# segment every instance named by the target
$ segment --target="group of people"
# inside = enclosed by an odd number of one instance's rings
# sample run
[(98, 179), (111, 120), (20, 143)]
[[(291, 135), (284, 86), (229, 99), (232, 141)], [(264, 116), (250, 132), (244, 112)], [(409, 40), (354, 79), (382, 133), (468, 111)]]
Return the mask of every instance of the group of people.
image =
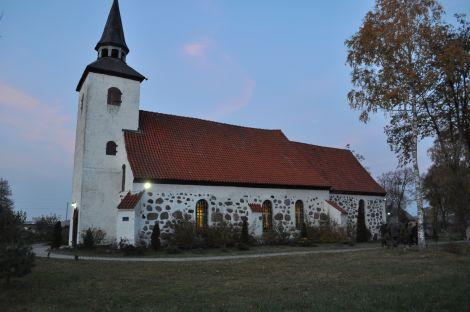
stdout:
[(382, 246), (392, 247), (396, 247), (400, 244), (412, 246), (411, 245), (417, 244), (418, 240), (418, 236), (417, 225), (415, 222), (408, 222), (403, 224), (397, 223), (386, 223), (381, 226), (380, 229)]

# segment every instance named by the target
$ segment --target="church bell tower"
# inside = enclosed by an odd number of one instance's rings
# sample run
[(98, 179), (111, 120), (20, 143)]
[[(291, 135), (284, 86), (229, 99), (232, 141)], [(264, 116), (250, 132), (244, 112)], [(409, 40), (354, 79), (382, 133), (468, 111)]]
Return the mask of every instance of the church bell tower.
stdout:
[(129, 49), (126, 43), (121, 18), (118, 0), (114, 0), (101, 37), (95, 48), (97, 52), (97, 60), (87, 66), (75, 90), (79, 93), (77, 109), (77, 120), (72, 193), (72, 208), (69, 238), (69, 244), (74, 245), (81, 242), (83, 232), (90, 228), (105, 230), (107, 241), (114, 241), (116, 234), (116, 227), (117, 206), (120, 201), (120, 196), (132, 187), (131, 172), (126, 153), (123, 134), (123, 130), (138, 130), (140, 91), (140, 84), (146, 78), (129, 66), (126, 61)]

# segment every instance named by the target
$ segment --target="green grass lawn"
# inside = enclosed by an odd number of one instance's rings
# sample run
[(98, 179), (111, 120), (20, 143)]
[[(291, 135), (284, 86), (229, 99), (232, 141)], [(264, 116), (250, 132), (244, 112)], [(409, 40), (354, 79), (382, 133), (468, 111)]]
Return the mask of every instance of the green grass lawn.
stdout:
[(432, 248), (424, 252), (413, 250), (404, 251), (400, 249), (365, 251), (341, 254), (324, 254), (229, 261), (178, 263), (100, 262), (99, 261), (38, 259), (33, 274), (13, 281), (10, 286), (0, 285), (0, 310), (61, 311), (174, 311), (188, 310), (195, 311), (215, 310), (220, 311), (411, 311), (470, 311), (470, 246), (465, 244), (464, 254), (459, 255), (447, 252), (444, 246), (439, 252)]

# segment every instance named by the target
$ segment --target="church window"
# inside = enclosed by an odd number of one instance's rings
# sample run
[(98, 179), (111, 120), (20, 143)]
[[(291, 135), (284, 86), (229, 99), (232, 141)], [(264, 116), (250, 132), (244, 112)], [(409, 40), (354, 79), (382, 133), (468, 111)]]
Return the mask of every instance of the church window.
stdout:
[(106, 155), (110, 155), (115, 156), (117, 153), (117, 145), (116, 143), (112, 141), (108, 141), (106, 145)]
[(208, 218), (207, 213), (208, 215), (208, 204), (206, 200), (200, 199), (196, 204), (196, 230), (200, 231), (205, 229), (207, 228)]
[(121, 192), (124, 192), (125, 191), (126, 175), (126, 167), (123, 163), (122, 168), (122, 179)]
[(104, 57), (108, 57), (108, 49), (102, 49), (101, 56)]
[(129, 217), (122, 217), (122, 221), (126, 221), (125, 222), (129, 221)]
[(263, 228), (263, 232), (270, 232), (268, 231), (272, 230), (272, 205), (271, 201), (267, 200), (263, 202), (262, 207), (262, 214)]
[(112, 49), (111, 56), (113, 58), (119, 58), (119, 50), (115, 49)]
[(122, 93), (119, 89), (115, 87), (112, 87), (108, 89), (107, 104), (110, 105), (120, 105), (122, 101), (121, 99)]
[(304, 220), (304, 206), (302, 201), (301, 200), (297, 200), (295, 204), (295, 217), (296, 229), (300, 230), (303, 224)]

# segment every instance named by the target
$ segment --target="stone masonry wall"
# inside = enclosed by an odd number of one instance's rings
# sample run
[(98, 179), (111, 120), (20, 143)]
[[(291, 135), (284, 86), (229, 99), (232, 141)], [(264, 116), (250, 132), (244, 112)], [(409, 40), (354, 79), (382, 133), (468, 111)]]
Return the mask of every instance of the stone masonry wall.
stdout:
[(385, 204), (384, 197), (380, 196), (351, 195), (340, 194), (330, 194), (330, 200), (336, 202), (348, 212), (348, 224), (356, 224), (359, 204), (359, 200), (364, 200), (365, 208), (365, 218), (366, 224), (372, 235), (377, 234), (377, 237), (381, 236), (379, 231), (381, 224), (386, 222), (385, 208)]
[[(250, 232), (259, 237), (262, 233), (262, 214), (251, 212), (249, 204), (254, 203), (262, 204), (266, 200), (270, 200), (272, 204), (273, 226), (281, 225), (287, 230), (295, 230), (295, 210), (294, 205), (297, 200), (302, 200), (304, 205), (304, 212), (306, 220), (314, 224), (319, 222), (320, 214), (325, 212), (323, 203), (328, 197), (329, 192), (321, 190), (292, 190), (234, 187), (209, 186), (177, 185), (155, 184), (151, 189), (147, 190), (140, 205), (137, 209), (136, 214), (138, 224), (137, 242), (148, 243), (155, 223), (159, 222), (161, 233), (169, 233), (171, 220), (185, 217), (195, 221), (195, 207), (198, 200), (203, 199), (208, 202), (208, 224), (210, 225), (222, 219), (227, 222), (236, 225), (242, 226), (242, 217), (247, 217)], [(141, 184), (135, 184), (134, 190), (136, 191), (143, 188)]]

